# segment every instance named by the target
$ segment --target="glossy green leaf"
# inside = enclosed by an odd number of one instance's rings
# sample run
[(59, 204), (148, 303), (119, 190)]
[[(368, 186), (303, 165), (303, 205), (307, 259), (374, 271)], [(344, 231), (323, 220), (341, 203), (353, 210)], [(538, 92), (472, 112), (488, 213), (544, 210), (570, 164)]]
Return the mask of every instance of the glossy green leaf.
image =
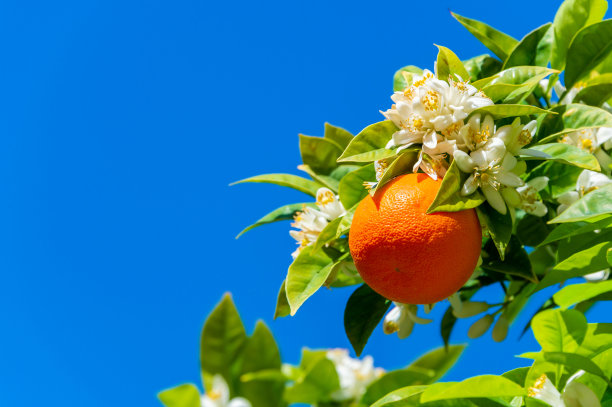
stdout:
[(289, 316), (291, 311), (288, 301), (286, 291), (286, 282), (284, 279), (282, 284), (277, 297), (277, 302), (274, 315), (274, 319), (281, 317)]
[(608, 228), (603, 230), (591, 232), (567, 238), (558, 242), (556, 254), (557, 264), (565, 260), (579, 252), (586, 250), (600, 243), (604, 243), (608, 241), (612, 241), (612, 229)]
[(550, 363), (559, 364), (568, 367), (572, 371), (584, 370), (586, 372), (591, 373), (603, 379), (607, 382), (609, 380), (606, 375), (599, 366), (587, 357), (575, 353), (559, 352), (542, 352), (540, 353), (527, 353), (520, 356), (522, 357), (539, 360), (540, 359)]
[(314, 197), (316, 197), (316, 193), (320, 186), (316, 182), (291, 174), (264, 174), (237, 181), (229, 185), (233, 185), (243, 183), (268, 183), (291, 188), (298, 190)]
[(157, 394), (158, 398), (163, 405), (167, 407), (200, 407), (200, 393), (197, 387), (192, 384), (184, 384), (168, 389)]
[(232, 395), (235, 390), (235, 385), (238, 379), (234, 373), (234, 365), (238, 362), (238, 358), (247, 340), (247, 336), (240, 317), (230, 295), (226, 293), (222, 299), (208, 317), (204, 325), (201, 336), (200, 347), (200, 363), (202, 372), (209, 375), (221, 374), (229, 386)]
[[(419, 404), (408, 404), (407, 400), (419, 395), (428, 387), (426, 386), (407, 386), (394, 391), (388, 394), (381, 398), (375, 403), (370, 406), (373, 407), (398, 407), (403, 405), (406, 406), (417, 405)], [(418, 400), (415, 401), (418, 403)]]
[(477, 207), (485, 201), (484, 197), (479, 190), (468, 196), (461, 195), (461, 189), (470, 174), (462, 173), (454, 160), (443, 178), (442, 183), (434, 200), (427, 210), (427, 213), (442, 212), (454, 212)]
[(449, 347), (450, 337), (453, 329), (458, 319), (454, 316), (453, 312), (452, 307), (448, 307), (443, 316), (440, 323), (440, 331), (445, 347)]
[[(339, 182), (336, 178), (330, 175), (326, 175), (322, 174), (316, 172), (311, 168), (307, 165), (303, 164), (297, 167), (298, 169), (307, 173), (314, 181), (331, 190), (337, 194), (338, 190)], [(336, 170), (337, 170), (341, 167), (337, 167)]]
[(548, 66), (549, 61), (551, 60), (552, 52), (552, 45), (554, 38), (554, 27), (550, 26), (538, 43), (535, 53), (536, 53), (535, 57), (534, 64), (540, 66)]
[(313, 246), (306, 246), (300, 252), (289, 268), (286, 281), (286, 291), (292, 317), (304, 302), (322, 286), (330, 274), (333, 264), (332, 259), (323, 251), (313, 251)]
[(544, 190), (540, 191), (540, 195), (544, 196), (548, 194), (547, 199), (556, 198), (562, 194), (576, 188), (577, 178), (583, 170), (577, 167), (565, 164), (561, 162), (549, 161), (545, 161), (530, 172), (526, 180), (530, 180), (540, 176), (545, 176), (549, 178), (548, 186)]
[(569, 90), (580, 79), (588, 76), (591, 71), (605, 58), (612, 52), (612, 20), (605, 20), (586, 27), (579, 31), (574, 38), (571, 43), (567, 53), (567, 59), (565, 73), (565, 85)]
[[(538, 151), (547, 155), (544, 159), (558, 161), (567, 164), (576, 166), (580, 168), (596, 171), (600, 170), (599, 163), (595, 157), (587, 151), (568, 144), (558, 143), (550, 143), (546, 144), (541, 144), (529, 147), (530, 150)], [(537, 159), (543, 159), (538, 157)]]
[(473, 82), (478, 80), (492, 76), (500, 71), (502, 67), (502, 62), (497, 59), (485, 54), (463, 61), (463, 65), (470, 76), (470, 80)]
[[(393, 90), (397, 92), (398, 91), (404, 91), (404, 89), (412, 84), (412, 74), (416, 74), (421, 76), (424, 71), (419, 68), (415, 66), (410, 65), (402, 68), (395, 72), (394, 76), (393, 85)], [(406, 79), (407, 77), (410, 78), (408, 82)]]
[(413, 149), (409, 148), (402, 151), (399, 156), (390, 163), (378, 182), (374, 191), (380, 190), (383, 186), (394, 178), (401, 175), (413, 172), (413, 168), (418, 158), (418, 149)]
[(462, 398), (485, 398), (508, 397), (523, 396), (526, 392), (522, 386), (518, 385), (512, 381), (501, 376), (487, 375), (483, 375), (470, 378), (461, 382), (454, 383), (450, 386), (446, 383), (435, 384), (426, 389), (421, 396), (422, 403), (447, 399)]
[(557, 264), (550, 273), (547, 274), (537, 286), (537, 291), (555, 284), (563, 282), (571, 278), (582, 276), (607, 268), (608, 264), (606, 258), (606, 252), (612, 246), (612, 242), (603, 242), (587, 249), (575, 253)]
[(294, 204), (288, 204), (276, 209), (268, 214), (261, 218), (253, 224), (242, 230), (235, 238), (238, 238), (245, 233), (259, 226), (279, 221), (288, 220), (292, 220), (297, 212), (302, 211), (305, 206), (307, 206), (315, 208), (316, 206), (311, 203), (296, 203)]
[(328, 223), (325, 227), (320, 233), (317, 239), (313, 245), (313, 251), (317, 251), (336, 238), (337, 231), (338, 227), (342, 220), (342, 218), (337, 218), (332, 221)]
[(387, 143), (391, 140), (392, 136), (398, 129), (393, 122), (387, 120), (372, 124), (360, 132), (351, 142), (338, 160), (340, 162), (371, 162), (382, 159), (391, 157), (395, 155), (395, 151), (386, 148)]
[(389, 307), (391, 302), (372, 290), (368, 285), (364, 284), (351, 294), (347, 303), (344, 314), (344, 325), (347, 336), (357, 355), (360, 355), (371, 334), (386, 312)]
[(550, 226), (546, 222), (545, 218), (527, 214), (518, 221), (516, 228), (516, 235), (522, 244), (527, 246), (534, 247), (539, 245), (543, 241), (544, 241), (549, 234), (550, 230)]
[(608, 263), (608, 264), (612, 266), (612, 250), (610, 249), (609, 248), (606, 254), (606, 256)]
[(585, 316), (581, 313), (575, 310), (570, 309), (564, 310), (558, 309), (542, 311), (533, 317), (531, 326), (535, 337), (542, 348), (542, 352), (575, 352), (582, 343), (587, 332), (587, 324)]
[(556, 304), (565, 308), (598, 296), (598, 295), (612, 291), (612, 280), (611, 280), (594, 283), (586, 283), (570, 285), (565, 287), (553, 295), (553, 298)]
[[(258, 321), (252, 335), (247, 341), (244, 347), (241, 369), (241, 377), (249, 373), (273, 370), (277, 370), (280, 374), (281, 362), (281, 357), (275, 340), (272, 334), (266, 325), (262, 321)], [(240, 382), (240, 395), (247, 398), (251, 403), (253, 407), (275, 407), (283, 405), (282, 399), (284, 390), (284, 383), (277, 380), (255, 380), (257, 381)]]
[(310, 136), (299, 134), (299, 148), (303, 163), (311, 168), (315, 173), (328, 174), (338, 166), (337, 161), (343, 150), (341, 146), (329, 139)]
[(558, 216), (551, 220), (550, 223), (558, 223), (573, 222), (591, 219), (603, 215), (612, 213), (612, 201), (609, 196), (612, 196), (612, 184), (608, 184), (585, 195), (580, 199), (571, 205), (563, 212)]
[(461, 16), (455, 13), (451, 13), (463, 26), (496, 55), (503, 61), (505, 61), (508, 55), (508, 51), (512, 50), (517, 45), (518, 41), (510, 36), (499, 31), (482, 22)]
[[(556, 71), (543, 67), (531, 66), (515, 66), (502, 71), (494, 76), (493, 78), (481, 80), (488, 82), (480, 89), (494, 101), (507, 104), (520, 102), (535, 90), (539, 86), (539, 82), (547, 76), (558, 71)], [(475, 82), (474, 86), (478, 86)]]
[(555, 69), (562, 69), (565, 65), (567, 51), (573, 38), (580, 29), (588, 25), (601, 20), (605, 14), (607, 7), (607, 2), (604, 0), (565, 0), (558, 10), (553, 21), (554, 39), (552, 48), (551, 67)]
[(558, 105), (551, 109), (557, 115), (549, 115), (544, 118), (537, 132), (538, 143), (546, 143), (552, 141), (557, 141), (562, 135), (576, 131), (600, 127), (612, 127), (612, 114), (603, 109), (597, 107), (579, 104), (570, 104), (568, 105)]
[(546, 64), (536, 63), (537, 54), (541, 42), (546, 39), (545, 37), (549, 30), (551, 23), (547, 23), (530, 32), (513, 48), (505, 62), (504, 61), (503, 69), (516, 66), (521, 66), (536, 65), (545, 66)]
[(533, 273), (530, 261), (527, 253), (516, 236), (512, 235), (507, 246), (505, 255), (503, 260), (498, 256), (499, 252), (494, 248), (495, 244), (490, 239), (485, 246), (485, 251), (490, 254), (483, 261), (481, 267), (482, 269), (517, 276), (533, 282), (537, 282), (537, 278)]
[(522, 386), (524, 385), (525, 381), (529, 368), (530, 367), (521, 367), (509, 371), (502, 374), (501, 376), (514, 382)]
[(534, 106), (517, 104), (505, 104), (499, 105), (491, 105), (482, 107), (475, 110), (470, 113), (470, 117), (475, 114), (486, 115), (491, 115), (496, 120), (511, 117), (525, 116), (549, 113), (552, 114), (549, 110), (542, 109)]
[(603, 83), (601, 84), (591, 85), (584, 88), (579, 91), (576, 95), (573, 100), (575, 102), (581, 102), (588, 105), (595, 106), (600, 106), (612, 97), (612, 83)]
[(290, 403), (297, 403), (316, 404), (322, 401), (329, 400), (331, 393), (340, 388), (339, 378), (333, 362), (326, 358), (320, 358), (309, 367), (305, 375), (292, 386), (287, 388), (285, 394), (285, 400)]
[(612, 216), (608, 216), (595, 222), (577, 222), (563, 223), (559, 225), (553, 230), (550, 233), (541, 244), (542, 246), (565, 238), (599, 230), (604, 229), (612, 225)]
[(353, 216), (357, 207), (359, 204), (354, 205), (354, 206), (347, 210), (346, 214), (343, 216), (337, 230), (336, 237), (340, 237), (344, 235), (349, 232), (352, 222)]
[(509, 244), (512, 233), (512, 219), (508, 211), (504, 216), (498, 212), (485, 202), (477, 208), (478, 217), (482, 226), (484, 226), (491, 236), (500, 256), (501, 261), (503, 261), (505, 257), (506, 248)]
[(422, 356), (410, 365), (407, 367), (414, 370), (421, 369), (432, 370), (434, 374), (427, 383), (432, 383), (437, 381), (444, 376), (449, 369), (453, 367), (465, 349), (466, 345), (451, 345), (447, 347), (440, 347), (433, 350)]
[(349, 173), (340, 181), (339, 190), (339, 198), (342, 204), (345, 208), (349, 208), (360, 202), (365, 197), (368, 195), (368, 191), (364, 185), (364, 182), (376, 182), (376, 174), (374, 168), (374, 163), (362, 167)]
[(343, 149), (347, 147), (350, 142), (353, 138), (352, 134), (343, 128), (335, 126), (329, 123), (325, 123), (324, 138), (325, 139), (332, 141)]
[(439, 51), (438, 53), (436, 65), (437, 77), (442, 80), (448, 81), (449, 77), (457, 81), (456, 74), (463, 80), (468, 80), (469, 75), (460, 59), (449, 49), (442, 46), (436, 45)]

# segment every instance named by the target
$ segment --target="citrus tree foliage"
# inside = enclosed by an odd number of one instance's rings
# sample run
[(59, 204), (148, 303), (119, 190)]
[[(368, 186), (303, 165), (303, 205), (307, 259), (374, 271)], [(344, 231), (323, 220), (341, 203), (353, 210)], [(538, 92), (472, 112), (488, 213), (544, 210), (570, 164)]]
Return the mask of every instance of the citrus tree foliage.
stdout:
[[(460, 382), (438, 382), (460, 357), (465, 345), (451, 345), (432, 350), (401, 369), (389, 371), (374, 367), (372, 358), (368, 355), (361, 361), (350, 357), (344, 349), (313, 349), (303, 348), (299, 365), (282, 363), (278, 347), (272, 334), (265, 324), (259, 320), (249, 337), (229, 294), (225, 295), (206, 320), (201, 337), (200, 366), (204, 393), (193, 383), (183, 384), (160, 392), (157, 397), (167, 407), (280, 407), (298, 403), (323, 407), (410, 406), (474, 406), (507, 407), (551, 405), (556, 406), (595, 406), (603, 398), (603, 406), (612, 405), (612, 391), (609, 380), (612, 373), (612, 323), (588, 323), (582, 313), (574, 309), (558, 308), (539, 313), (534, 319), (534, 334), (541, 347), (539, 352), (527, 353), (519, 356), (533, 361), (531, 366), (514, 369), (499, 376), (491, 375), (476, 376)], [(580, 404), (570, 404), (573, 397), (578, 397)]]
[[(472, 339), (490, 331), (494, 340), (503, 341), (514, 320), (535, 293), (549, 287), (550, 296), (529, 323), (543, 350), (522, 356), (534, 360), (532, 368), (521, 368), (500, 376), (481, 376), (458, 383), (435, 383), (438, 374), (414, 380), (412, 367), (383, 375), (358, 398), (340, 401), (332, 396), (342, 389), (342, 378), (327, 352), (305, 351), (300, 366), (283, 365), (270, 331), (261, 322), (248, 337), (230, 300), (225, 298), (205, 324), (202, 340), (202, 374), (209, 399), (270, 406), (296, 402), (325, 405), (537, 406), (612, 405), (609, 395), (611, 332), (609, 324), (587, 324), (584, 314), (594, 303), (612, 299), (612, 284), (608, 279), (612, 258), (612, 107), (612, 20), (603, 20), (607, 7), (606, 0), (565, 0), (553, 20), (516, 39), (476, 20), (456, 14), (452, 16), (492, 52), (462, 61), (447, 47), (440, 46), (433, 71), (408, 64), (393, 75), (392, 106), (373, 106), (385, 116), (356, 134), (326, 123), (323, 137), (299, 135), (302, 174), (262, 174), (238, 182), (271, 183), (305, 193), (302, 202), (290, 203), (268, 213), (239, 234), (272, 222), (292, 220), (290, 235), (299, 243), (278, 294), (275, 317), (294, 315), (319, 288), (355, 287), (344, 311), (344, 329), (357, 355), (361, 354), (371, 333), (381, 325), (385, 333), (408, 337), (415, 325), (434, 322), (420, 315), (435, 306), (448, 308), (439, 323), (442, 342), (449, 351), (453, 327), (463, 318), (480, 316), (467, 332)], [(480, 260), (471, 278), (454, 295), (437, 304), (395, 304), (363, 283), (348, 250), (352, 219), (358, 204), (397, 176), (420, 171), (442, 182), (428, 213), (476, 210), (483, 232)], [(167, 406), (196, 405), (200, 397), (195, 386), (184, 385), (159, 395)], [(504, 295), (484, 301), (471, 300), (484, 286), (502, 286)], [(449, 366), (424, 366), (431, 371), (442, 372)]]

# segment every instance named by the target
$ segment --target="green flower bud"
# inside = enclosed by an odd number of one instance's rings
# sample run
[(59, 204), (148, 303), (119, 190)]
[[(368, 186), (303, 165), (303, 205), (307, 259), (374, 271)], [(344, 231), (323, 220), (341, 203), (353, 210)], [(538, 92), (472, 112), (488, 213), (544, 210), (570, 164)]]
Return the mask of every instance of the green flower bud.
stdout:
[(469, 328), (468, 333), (468, 337), (472, 339), (477, 338), (481, 336), (487, 331), (494, 320), (494, 316), (487, 314), (478, 320)]

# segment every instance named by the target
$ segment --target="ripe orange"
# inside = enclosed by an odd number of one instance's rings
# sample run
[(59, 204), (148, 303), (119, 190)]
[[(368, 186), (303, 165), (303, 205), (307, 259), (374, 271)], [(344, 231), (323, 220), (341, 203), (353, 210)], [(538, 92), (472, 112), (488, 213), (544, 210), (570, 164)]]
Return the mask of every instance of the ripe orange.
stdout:
[(457, 212), (441, 212), (426, 214), (438, 191), (441, 181), (435, 181), (425, 174), (420, 173), (399, 176), (392, 180), (372, 196), (368, 196), (358, 205), (353, 218), (349, 236), (349, 247), (357, 269), (362, 278), (373, 290), (393, 301), (412, 304), (430, 304), (448, 297), (462, 287), (474, 271), (480, 254), (481, 244), (481, 228), (474, 209)]

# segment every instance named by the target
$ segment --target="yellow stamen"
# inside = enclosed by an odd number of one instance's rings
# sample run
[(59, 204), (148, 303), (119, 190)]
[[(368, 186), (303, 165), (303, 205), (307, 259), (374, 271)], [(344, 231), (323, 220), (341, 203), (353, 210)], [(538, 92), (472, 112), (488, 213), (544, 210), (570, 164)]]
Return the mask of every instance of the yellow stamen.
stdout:
[(530, 131), (526, 129), (523, 129), (520, 133), (518, 137), (518, 141), (520, 145), (526, 145), (530, 143), (532, 139), (532, 136)]
[(335, 198), (333, 193), (331, 191), (327, 190), (327, 191), (322, 192), (318, 198), (316, 204), (319, 206), (323, 206), (334, 202)]
[(538, 393), (538, 391), (542, 389), (547, 379), (547, 375), (543, 374), (535, 381), (534, 386), (529, 388), (528, 392), (528, 396), (531, 397), (535, 397)]
[(432, 91), (428, 91), (421, 99), (421, 102), (426, 110), (429, 111), (433, 111), (438, 109), (439, 108), (440, 100), (440, 95), (436, 92)]

